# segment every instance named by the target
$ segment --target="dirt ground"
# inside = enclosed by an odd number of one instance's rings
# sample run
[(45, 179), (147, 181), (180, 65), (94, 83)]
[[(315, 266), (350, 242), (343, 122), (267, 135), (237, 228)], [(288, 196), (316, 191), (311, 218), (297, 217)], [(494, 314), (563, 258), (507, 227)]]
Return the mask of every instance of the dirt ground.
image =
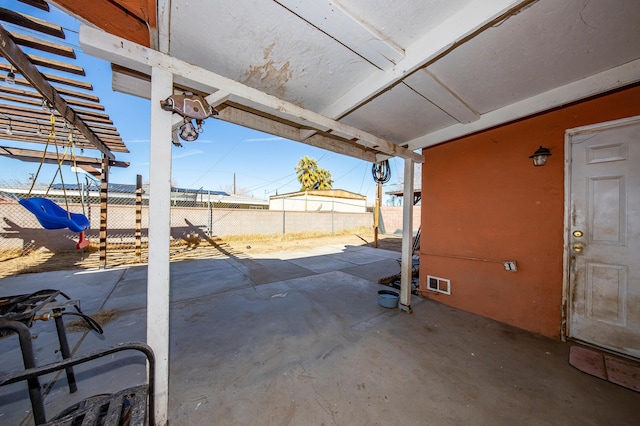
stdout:
[[(317, 236), (284, 240), (278, 238), (261, 240), (238, 240), (228, 241), (218, 238), (210, 240), (178, 241), (171, 245), (171, 261), (176, 261), (192, 259), (202, 259), (223, 256), (247, 257), (253, 254), (260, 254), (272, 252), (302, 250), (315, 247), (339, 244), (374, 247), (374, 237), (372, 233), (365, 233), (330, 236)], [(44, 251), (35, 251), (25, 255), (15, 256), (0, 260), (0, 278), (19, 274), (45, 272), (49, 271), (98, 268), (100, 265), (98, 247), (93, 245), (84, 250), (55, 253)], [(144, 247), (139, 257), (133, 249), (124, 250), (111, 247), (107, 252), (107, 268), (125, 265), (143, 264), (147, 262), (148, 251)], [(390, 235), (381, 235), (378, 239), (378, 248), (401, 252), (401, 237)]]

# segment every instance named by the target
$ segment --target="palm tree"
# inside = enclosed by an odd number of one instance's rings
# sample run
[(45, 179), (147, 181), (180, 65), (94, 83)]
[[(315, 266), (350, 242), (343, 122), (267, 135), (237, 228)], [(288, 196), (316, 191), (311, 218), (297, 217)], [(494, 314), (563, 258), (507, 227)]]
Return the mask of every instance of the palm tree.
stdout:
[(319, 168), (317, 171), (318, 179), (313, 189), (327, 190), (332, 188), (333, 181), (331, 178), (331, 173), (324, 169)]
[(303, 191), (317, 189), (331, 189), (333, 182), (331, 178), (331, 173), (328, 171), (319, 167), (316, 160), (307, 156), (306, 156), (299, 160), (297, 167), (295, 169), (297, 173), (297, 178), (301, 185), (301, 190)]

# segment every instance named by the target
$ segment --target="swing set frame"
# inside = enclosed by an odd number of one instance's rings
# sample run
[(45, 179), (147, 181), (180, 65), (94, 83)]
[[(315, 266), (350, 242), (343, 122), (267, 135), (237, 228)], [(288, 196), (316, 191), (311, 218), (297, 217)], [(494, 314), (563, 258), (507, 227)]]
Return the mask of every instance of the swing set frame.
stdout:
[[(34, 215), (45, 229), (60, 229), (67, 228), (71, 231), (79, 234), (79, 240), (76, 244), (76, 249), (84, 249), (91, 243), (85, 236), (85, 230), (90, 227), (90, 223), (86, 215), (84, 202), (81, 201), (82, 209), (82, 214), (70, 212), (67, 192), (62, 171), (62, 167), (68, 155), (70, 155), (76, 177), (77, 187), (80, 187), (74, 146), (73, 129), (69, 126), (69, 136), (68, 141), (62, 154), (60, 152), (55, 128), (56, 118), (52, 112), (49, 119), (51, 125), (46, 143), (39, 166), (34, 176), (29, 190), (24, 199), (17, 199), (19, 203)], [(57, 169), (45, 193), (45, 197), (31, 197), (32, 193), (46, 157), (49, 146), (52, 142), (55, 147)], [(51, 189), (58, 175), (60, 176), (65, 204), (65, 209), (46, 197)]]

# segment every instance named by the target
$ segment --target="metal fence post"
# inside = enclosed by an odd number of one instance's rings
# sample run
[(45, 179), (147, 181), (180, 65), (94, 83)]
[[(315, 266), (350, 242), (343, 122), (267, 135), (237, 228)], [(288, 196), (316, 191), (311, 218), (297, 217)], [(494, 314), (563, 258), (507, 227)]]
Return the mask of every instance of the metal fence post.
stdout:
[(141, 258), (142, 249), (141, 239), (142, 217), (142, 176), (138, 174), (136, 177), (136, 199), (135, 222), (136, 227), (135, 232), (135, 252), (137, 257)]
[(99, 269), (105, 269), (107, 261), (107, 243), (108, 233), (107, 228), (108, 200), (109, 170), (110, 165), (108, 157), (104, 154), (102, 156), (102, 166), (100, 192), (100, 226), (99, 235), (100, 239), (99, 246)]
[(213, 212), (211, 202), (211, 194), (209, 189), (208, 191), (208, 237), (211, 238), (213, 237), (212, 226), (213, 228)]
[(332, 236), (335, 235), (334, 224), (335, 203), (335, 200), (332, 200), (332, 205), (331, 214), (332, 212), (331, 219), (331, 226)]

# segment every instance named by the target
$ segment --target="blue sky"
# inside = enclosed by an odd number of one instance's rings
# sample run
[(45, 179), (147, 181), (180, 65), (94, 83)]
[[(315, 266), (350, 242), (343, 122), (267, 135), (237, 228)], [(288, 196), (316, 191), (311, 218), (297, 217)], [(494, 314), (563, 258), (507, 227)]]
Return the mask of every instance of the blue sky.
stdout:
[[(237, 187), (245, 190), (257, 198), (265, 199), (271, 195), (297, 191), (300, 187), (294, 169), (299, 159), (306, 155), (316, 159), (321, 167), (331, 172), (334, 183), (332, 187), (366, 195), (370, 204), (375, 202), (375, 184), (371, 175), (371, 163), (356, 159), (213, 119), (207, 119), (203, 127), (204, 131), (195, 142), (183, 142), (183, 148), (173, 147), (172, 180), (179, 187), (214, 190), (227, 190), (233, 187), (234, 173)], [(87, 75), (84, 79), (93, 84), (94, 90), (119, 131), (130, 153), (126, 154), (116, 153), (116, 159), (131, 163), (127, 169), (111, 168), (110, 182), (135, 184), (137, 174), (142, 175), (143, 181), (147, 183), (149, 172), (149, 140), (150, 104), (148, 100), (114, 92), (111, 87), (111, 73), (110, 64), (82, 53), (77, 39), (78, 22), (65, 14), (52, 8), (52, 12), (48, 14), (13, 0), (0, 0), (2, 6), (56, 23), (64, 27), (67, 36), (66, 40), (53, 39), (52, 41), (74, 47), (78, 57), (76, 64), (83, 66)], [(25, 182), (30, 174), (37, 170), (37, 163), (25, 163), (0, 156), (0, 182)], [(403, 162), (396, 159), (391, 161), (392, 176), (390, 184), (401, 183)], [(49, 184), (56, 166), (49, 166), (41, 172), (38, 183)], [(76, 181), (70, 170), (65, 170), (65, 181)], [(46, 57), (45, 53), (24, 48), (24, 52)], [(5, 140), (0, 140), (1, 144), (9, 146), (25, 146)], [(2, 24), (10, 31), (17, 28), (9, 24)], [(55, 70), (45, 69), (45, 73), (56, 74)], [(57, 73), (65, 76), (80, 79), (84, 78)], [(37, 33), (28, 32), (34, 36), (41, 36)]]

